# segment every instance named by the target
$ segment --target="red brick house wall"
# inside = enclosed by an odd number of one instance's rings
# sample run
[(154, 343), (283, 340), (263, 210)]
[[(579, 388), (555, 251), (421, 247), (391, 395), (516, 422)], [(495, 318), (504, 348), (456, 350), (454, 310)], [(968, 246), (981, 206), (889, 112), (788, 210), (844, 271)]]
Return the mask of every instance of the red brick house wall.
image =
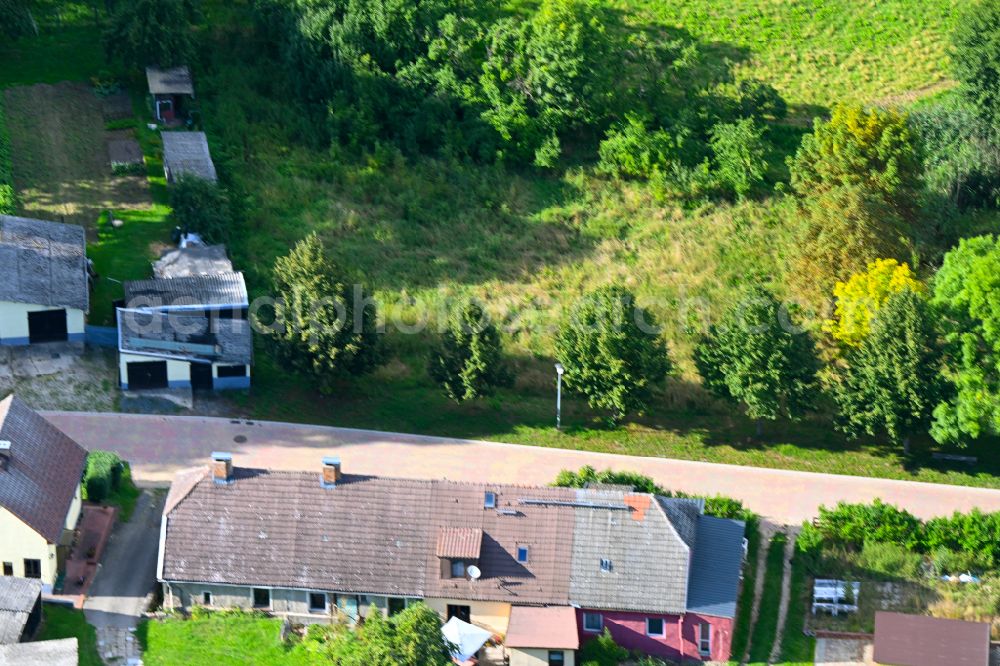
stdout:
[[(617, 643), (623, 647), (666, 659), (678, 661), (682, 659), (697, 660), (727, 661), (730, 657), (733, 623), (732, 619), (688, 613), (683, 616), (588, 609), (577, 609), (577, 623), (581, 644), (599, 634), (583, 630), (583, 614), (592, 612), (602, 614), (603, 623)], [(698, 628), (703, 622), (712, 625), (711, 644), (711, 653), (708, 657), (698, 654)], [(664, 619), (664, 637), (646, 636), (646, 620), (650, 617)]]

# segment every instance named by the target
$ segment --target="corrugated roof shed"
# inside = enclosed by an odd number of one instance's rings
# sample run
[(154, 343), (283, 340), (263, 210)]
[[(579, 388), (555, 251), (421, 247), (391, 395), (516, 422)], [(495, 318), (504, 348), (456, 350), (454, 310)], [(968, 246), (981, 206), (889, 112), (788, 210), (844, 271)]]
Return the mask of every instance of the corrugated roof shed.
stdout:
[(146, 67), (146, 73), (148, 86), (151, 94), (175, 94), (194, 95), (194, 88), (189, 68), (185, 66), (175, 67), (176, 68), (163, 69), (156, 67)]
[(243, 274), (239, 272), (229, 272), (209, 275), (130, 281), (124, 283), (126, 308), (184, 308), (191, 309), (191, 305), (215, 308), (226, 306), (239, 307), (247, 307), (249, 303), (247, 290)]
[(119, 343), (121, 351), (143, 355), (174, 358), (184, 360), (246, 365), (252, 361), (252, 331), (249, 321), (241, 319), (210, 318), (200, 315), (187, 315), (175, 312), (157, 312), (123, 309), (118, 309)]
[(697, 520), (697, 540), (695, 545), (689, 581), (687, 611), (719, 617), (735, 617), (743, 557), (743, 540), (745, 532), (745, 523), (739, 521), (700, 515)]
[(66, 518), (81, 479), (87, 452), (79, 445), (13, 395), (0, 402), (0, 440), (11, 442), (9, 459), (5, 468), (0, 467), (0, 504), (51, 543), (57, 543), (63, 531)]
[(0, 265), (4, 270), (3, 278), (0, 282), (0, 301), (89, 310), (89, 285), (85, 253), (86, 241), (84, 229), (79, 226), (11, 216), (0, 215)]
[(874, 659), (876, 663), (897, 666), (989, 666), (990, 656), (990, 624), (938, 618), (881, 611), (877, 611), (875, 619)]
[(20, 641), (29, 617), (40, 597), (42, 590), (41, 580), (7, 576), (1, 576), (0, 581), (0, 644), (16, 643)]
[(208, 275), (233, 272), (233, 266), (227, 255), (225, 245), (213, 245), (211, 246), (196, 246), (172, 249), (164, 253), (159, 260), (153, 264), (153, 273), (155, 278), (175, 278)]
[(217, 180), (216, 168), (212, 160), (205, 132), (171, 131), (161, 132), (163, 144), (163, 162), (169, 178), (173, 180), (188, 175), (199, 177), (213, 182)]
[(0, 646), (0, 666), (25, 666), (30, 665), (61, 666), (78, 666), (78, 642), (76, 637), (63, 639), (41, 641)]

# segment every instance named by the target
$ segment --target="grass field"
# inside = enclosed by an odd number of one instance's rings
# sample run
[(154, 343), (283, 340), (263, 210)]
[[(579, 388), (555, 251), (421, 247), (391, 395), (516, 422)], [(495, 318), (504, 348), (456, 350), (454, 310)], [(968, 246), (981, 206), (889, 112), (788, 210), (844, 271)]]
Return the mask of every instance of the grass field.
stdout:
[(174, 666), (178, 664), (189, 666), (304, 666), (315, 663), (315, 659), (301, 650), (291, 650), (280, 640), (282, 620), (247, 614), (213, 613), (206, 617), (193, 620), (173, 619), (161, 620), (145, 620), (140, 624), (137, 635), (143, 647), (143, 662), (148, 666)]
[(751, 634), (748, 664), (755, 665), (767, 664), (776, 638), (779, 607), (782, 586), (784, 550), (787, 537), (782, 533), (778, 533), (772, 539), (768, 547), (762, 594), (760, 600), (758, 617)]
[(803, 556), (796, 552), (791, 565), (789, 608), (784, 628), (780, 655), (782, 662), (788, 666), (802, 666), (813, 664), (815, 649), (815, 638), (804, 634), (805, 617), (808, 612), (812, 594), (808, 573)]
[(98, 652), (96, 632), (93, 627), (87, 623), (83, 612), (68, 607), (45, 604), (43, 608), (44, 619), (42, 628), (36, 639), (41, 641), (76, 637), (78, 641), (79, 661), (79, 666), (105, 666)]

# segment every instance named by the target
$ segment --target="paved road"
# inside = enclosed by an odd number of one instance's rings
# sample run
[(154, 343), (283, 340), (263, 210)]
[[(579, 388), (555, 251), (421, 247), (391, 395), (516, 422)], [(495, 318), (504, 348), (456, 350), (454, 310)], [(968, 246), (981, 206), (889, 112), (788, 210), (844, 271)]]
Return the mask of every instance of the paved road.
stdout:
[(125, 663), (139, 656), (139, 646), (133, 634), (138, 621), (145, 608), (145, 600), (155, 583), (160, 518), (164, 496), (163, 492), (153, 493), (146, 491), (140, 497), (130, 521), (116, 526), (102, 558), (101, 566), (89, 591), (84, 610), (87, 620), (97, 631), (100, 652), (109, 664), (116, 658)]
[(197, 417), (51, 412), (44, 415), (87, 448), (114, 450), (132, 462), (137, 480), (165, 486), (178, 469), (207, 463), (213, 450), (232, 452), (236, 465), (292, 470), (318, 470), (322, 455), (340, 454), (346, 472), (420, 478), (448, 478), (536, 484), (550, 483), (560, 469), (575, 469), (587, 464), (600, 468), (637, 470), (654, 478), (661, 486), (691, 493), (718, 494), (739, 498), (754, 510), (777, 523), (798, 524), (815, 516), (819, 505), (832, 505), (839, 501), (863, 502), (879, 497), (925, 518), (978, 507), (987, 511), (1000, 511), (1000, 490), (985, 489), (716, 464), (660, 458), (641, 457), (328, 427)]

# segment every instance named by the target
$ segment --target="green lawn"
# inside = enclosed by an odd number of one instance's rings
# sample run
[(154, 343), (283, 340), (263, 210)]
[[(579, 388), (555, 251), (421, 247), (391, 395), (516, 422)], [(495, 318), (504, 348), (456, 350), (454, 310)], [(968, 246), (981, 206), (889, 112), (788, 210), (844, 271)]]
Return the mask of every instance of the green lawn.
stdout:
[(778, 615), (782, 586), (784, 549), (787, 538), (783, 533), (778, 533), (772, 539), (768, 547), (762, 595), (760, 600), (758, 617), (751, 634), (750, 643), (749, 664), (766, 664), (773, 647), (776, 636)]
[[(731, 646), (731, 656), (737, 663), (745, 653), (750, 636), (756, 576), (756, 565), (761, 538), (760, 532), (757, 525), (753, 525), (752, 530), (747, 533), (748, 545), (744, 575), (738, 601), (737, 613)], [(752, 526), (748, 525), (748, 530)]]
[(69, 607), (45, 604), (43, 608), (44, 619), (42, 628), (36, 640), (50, 640), (76, 637), (78, 639), (79, 659), (80, 666), (105, 666), (97, 650), (97, 639), (95, 629), (87, 623), (83, 612)]
[(815, 649), (815, 638), (805, 635), (803, 631), (812, 593), (809, 577), (804, 557), (796, 551), (791, 567), (791, 583), (789, 608), (785, 623), (781, 648), (781, 661), (788, 666), (801, 666), (813, 664)]
[(317, 662), (302, 650), (291, 648), (280, 640), (282, 620), (243, 613), (212, 613), (197, 619), (146, 620), (141, 623), (137, 634), (144, 650), (143, 658), (145, 666), (174, 666), (181, 664), (188, 666), (304, 666)]

